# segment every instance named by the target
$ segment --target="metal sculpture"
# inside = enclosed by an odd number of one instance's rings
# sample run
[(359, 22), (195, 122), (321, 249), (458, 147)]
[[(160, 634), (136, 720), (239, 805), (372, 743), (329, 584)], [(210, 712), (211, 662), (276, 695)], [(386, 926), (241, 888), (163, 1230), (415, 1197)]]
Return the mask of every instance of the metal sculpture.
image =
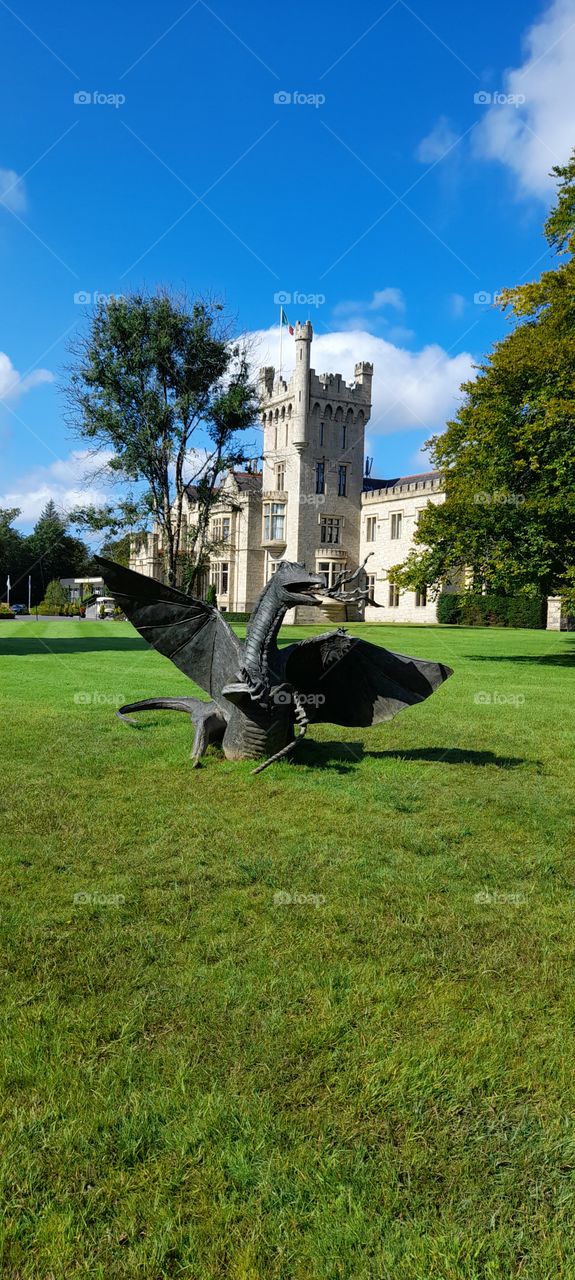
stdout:
[(261, 593), (248, 622), (245, 643), (237, 637), (217, 607), (97, 556), (107, 586), (130, 621), (150, 645), (169, 659), (211, 697), (208, 702), (192, 697), (156, 697), (122, 706), (117, 713), (122, 718), (136, 711), (162, 709), (184, 711), (191, 717), (195, 730), (191, 761), (197, 767), (209, 744), (220, 744), (227, 760), (262, 759), (254, 774), (291, 753), (313, 723), (329, 722), (344, 726), (367, 727), (390, 719), (407, 707), (422, 702), (453, 673), (448, 666), (398, 654), (351, 635), (341, 628), (278, 648), (277, 636), (287, 610), (301, 605), (321, 607), (326, 599), (354, 603), (368, 600), (369, 593), (358, 586), (346, 589), (360, 578), (364, 565), (353, 574), (341, 573), (330, 589), (321, 576), (308, 574), (302, 565), (283, 561)]

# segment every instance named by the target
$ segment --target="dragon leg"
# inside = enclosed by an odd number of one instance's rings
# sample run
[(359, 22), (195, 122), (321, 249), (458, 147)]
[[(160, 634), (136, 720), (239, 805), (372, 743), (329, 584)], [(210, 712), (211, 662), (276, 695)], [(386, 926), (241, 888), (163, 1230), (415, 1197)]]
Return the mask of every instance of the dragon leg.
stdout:
[(195, 729), (195, 733), (191, 756), (194, 767), (198, 767), (201, 757), (212, 742), (221, 742), (228, 722), (214, 701), (207, 702), (193, 698), (167, 698), (148, 699), (122, 706), (116, 713), (123, 722), (139, 728), (135, 721), (129, 719), (126, 713), (144, 710), (156, 710), (161, 709), (186, 712), (190, 717)]
[(195, 736), (191, 754), (192, 767), (196, 768), (200, 766), (200, 760), (210, 743), (217, 743), (221, 745), (227, 724), (226, 720), (219, 709), (213, 710), (215, 703), (202, 703), (201, 706), (211, 708), (206, 714), (201, 715), (196, 712), (192, 714), (192, 719), (195, 725)]

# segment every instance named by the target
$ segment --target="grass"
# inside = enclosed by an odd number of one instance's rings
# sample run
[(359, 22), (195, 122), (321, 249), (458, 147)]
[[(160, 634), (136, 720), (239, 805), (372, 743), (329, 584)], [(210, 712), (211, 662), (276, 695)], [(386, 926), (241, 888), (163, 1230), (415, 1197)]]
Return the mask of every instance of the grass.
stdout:
[[(116, 701), (191, 689), (184, 676), (142, 643), (127, 623), (1, 623), (2, 989), (2, 1277), (239, 1280), (545, 1280), (575, 1277), (574, 1205), (575, 1145), (573, 922), (575, 875), (573, 860), (573, 677), (575, 636), (541, 632), (369, 626), (349, 628), (378, 644), (450, 663), (456, 674), (427, 704), (369, 731), (316, 726), (296, 760), (253, 778), (250, 763), (231, 764), (213, 751), (195, 773), (190, 768), (191, 727), (186, 717), (156, 712), (137, 733), (113, 717)], [(277, 893), (310, 896), (314, 901), (276, 906)]]

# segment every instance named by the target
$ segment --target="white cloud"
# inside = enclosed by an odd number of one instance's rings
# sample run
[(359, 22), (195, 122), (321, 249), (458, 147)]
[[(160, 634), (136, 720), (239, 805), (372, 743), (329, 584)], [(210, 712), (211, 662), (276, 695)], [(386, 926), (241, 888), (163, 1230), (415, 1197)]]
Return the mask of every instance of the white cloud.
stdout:
[(440, 116), (430, 133), (420, 141), (416, 150), (416, 158), (420, 163), (431, 164), (442, 159), (458, 140), (458, 135), (452, 128), (446, 116)]
[(525, 56), (521, 66), (506, 72), (498, 92), (519, 96), (519, 105), (498, 102), (476, 108), (486, 113), (473, 135), (473, 150), (483, 159), (495, 159), (508, 166), (516, 176), (521, 194), (545, 196), (554, 183), (548, 173), (553, 165), (567, 161), (575, 141), (573, 124), (575, 111), (575, 0), (554, 0), (543, 16), (528, 29), (524, 38)]
[(333, 309), (333, 314), (339, 316), (368, 312), (372, 313), (381, 311), (388, 306), (402, 313), (405, 311), (405, 300), (401, 290), (394, 287), (388, 287), (384, 289), (375, 291), (369, 301), (357, 301), (349, 300), (338, 303)]
[[(0, 507), (18, 507), (22, 511), (17, 523), (25, 525), (35, 522), (49, 499), (53, 499), (59, 511), (65, 514), (76, 506), (99, 505), (108, 501), (110, 496), (102, 480), (90, 478), (97, 463), (90, 451), (74, 451), (67, 458), (57, 460), (48, 466), (35, 468), (18, 479), (11, 490), (0, 495)], [(111, 454), (100, 454), (97, 465), (102, 465)]]
[(412, 331), (402, 326), (393, 327), (392, 322), (386, 311), (390, 310), (403, 314), (406, 308), (405, 298), (400, 288), (388, 287), (381, 290), (376, 290), (370, 300), (345, 300), (335, 305), (332, 313), (335, 320), (344, 330), (368, 329), (376, 323), (385, 330), (388, 337), (393, 341), (406, 341), (414, 336)]
[[(372, 416), (369, 429), (372, 436), (414, 429), (434, 431), (442, 427), (458, 406), (460, 384), (472, 375), (473, 356), (466, 352), (451, 357), (439, 344), (431, 344), (418, 351), (411, 351), (363, 329), (346, 330), (314, 335), (311, 362), (317, 373), (326, 371), (339, 372), (349, 381), (353, 380), (355, 363), (363, 359), (374, 363), (373, 403)], [(252, 333), (257, 365), (277, 364), (278, 344), (278, 328)], [(284, 340), (284, 377), (293, 363), (293, 348)]]
[(26, 208), (26, 194), (23, 181), (15, 171), (10, 169), (0, 168), (0, 205), (15, 213), (22, 213)]
[(23, 377), (14, 367), (8, 355), (0, 351), (0, 402), (4, 401), (8, 402), (13, 401), (36, 385), (54, 381), (54, 376), (48, 369), (38, 369)]

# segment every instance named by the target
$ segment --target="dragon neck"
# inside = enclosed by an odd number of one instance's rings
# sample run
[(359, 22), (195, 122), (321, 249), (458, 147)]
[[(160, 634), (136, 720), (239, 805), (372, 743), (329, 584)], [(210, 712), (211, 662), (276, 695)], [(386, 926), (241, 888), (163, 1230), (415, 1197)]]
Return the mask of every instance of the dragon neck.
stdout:
[(272, 579), (269, 589), (261, 595), (248, 624), (244, 662), (246, 669), (253, 674), (257, 673), (260, 678), (267, 679), (269, 675), (270, 665), (277, 651), (276, 638), (288, 608), (278, 602)]

